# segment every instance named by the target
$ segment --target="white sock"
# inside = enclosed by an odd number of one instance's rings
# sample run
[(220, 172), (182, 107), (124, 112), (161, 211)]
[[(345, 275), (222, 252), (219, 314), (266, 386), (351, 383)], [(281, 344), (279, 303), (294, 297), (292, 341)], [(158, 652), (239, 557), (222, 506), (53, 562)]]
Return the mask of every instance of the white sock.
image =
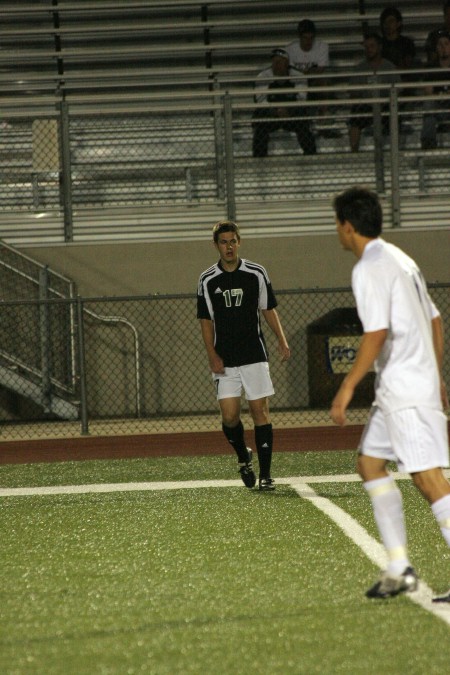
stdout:
[(434, 502), (431, 506), (432, 511), (438, 523), (441, 530), (443, 536), (449, 547), (450, 547), (450, 494), (449, 494)]
[(410, 564), (408, 557), (406, 531), (403, 509), (402, 496), (394, 480), (391, 476), (365, 482), (364, 486), (371, 500), (375, 519), (382, 541), (386, 549), (389, 559), (387, 571), (393, 575), (400, 575)]

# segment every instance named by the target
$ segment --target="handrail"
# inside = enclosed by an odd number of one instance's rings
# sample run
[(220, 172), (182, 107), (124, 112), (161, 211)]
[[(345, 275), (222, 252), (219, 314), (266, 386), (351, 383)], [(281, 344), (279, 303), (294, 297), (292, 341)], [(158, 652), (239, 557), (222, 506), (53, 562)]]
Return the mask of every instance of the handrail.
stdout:
[(83, 307), (83, 311), (88, 315), (103, 323), (122, 323), (130, 328), (133, 334), (134, 340), (135, 364), (135, 386), (136, 392), (135, 396), (136, 414), (137, 418), (141, 416), (141, 403), (140, 380), (140, 345), (139, 334), (136, 328), (129, 320), (124, 317), (116, 316), (100, 315), (90, 310)]

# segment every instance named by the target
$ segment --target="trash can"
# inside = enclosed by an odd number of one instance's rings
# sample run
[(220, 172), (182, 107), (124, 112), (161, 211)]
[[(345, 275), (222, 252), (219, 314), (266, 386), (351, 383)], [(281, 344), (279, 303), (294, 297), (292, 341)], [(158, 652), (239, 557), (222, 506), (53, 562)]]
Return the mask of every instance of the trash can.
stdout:
[[(355, 307), (334, 309), (311, 323), (307, 327), (308, 382), (309, 390), (309, 405), (313, 408), (328, 408), (341, 383), (353, 364), (362, 336), (362, 326)], [(374, 400), (374, 388), (375, 372), (369, 372), (359, 384), (349, 407), (369, 407)]]

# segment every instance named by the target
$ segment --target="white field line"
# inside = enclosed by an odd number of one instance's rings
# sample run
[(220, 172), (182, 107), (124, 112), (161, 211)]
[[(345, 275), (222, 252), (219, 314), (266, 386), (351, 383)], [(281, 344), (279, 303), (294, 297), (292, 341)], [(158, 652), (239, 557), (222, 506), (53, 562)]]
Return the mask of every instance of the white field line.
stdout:
[[(297, 483), (292, 485), (300, 497), (308, 500), (331, 519), (366, 555), (370, 559), (381, 569), (386, 568), (387, 557), (383, 546), (367, 533), (365, 529), (347, 513), (331, 501), (318, 495), (311, 486), (305, 483)], [(433, 592), (426, 583), (420, 580), (418, 590), (412, 593), (407, 594), (408, 598), (441, 619), (450, 626), (450, 603), (432, 603)]]
[[(63, 485), (36, 487), (0, 488), (0, 497), (77, 494), (100, 493), (169, 490), (208, 488), (235, 487), (243, 486), (240, 479), (232, 480), (209, 480), (162, 482), (103, 483), (99, 484), (71, 485)], [(346, 475), (312, 476), (277, 478), (277, 484), (295, 485), (297, 483), (356, 482), (361, 480), (357, 474), (348, 474)], [(398, 478), (410, 477), (403, 474), (393, 474)]]
[[(365, 529), (347, 513), (331, 501), (318, 495), (310, 485), (316, 483), (358, 482), (362, 479), (357, 474), (314, 476), (278, 478), (276, 483), (291, 485), (300, 497), (308, 500), (335, 522), (338, 527), (381, 569), (386, 566), (386, 556), (383, 546), (367, 533)], [(189, 489), (215, 487), (237, 487), (242, 485), (241, 480), (217, 480), (209, 481), (198, 481), (119, 483), (11, 488), (0, 488), (0, 497), (36, 496), (143, 491), (155, 491), (181, 489)], [(421, 580), (417, 592), (407, 594), (408, 598), (442, 620), (450, 626), (450, 605), (437, 603), (432, 603), (432, 590)], [(409, 475), (394, 472), (393, 476), (398, 480), (409, 479)], [(447, 469), (446, 476), (450, 473)]]

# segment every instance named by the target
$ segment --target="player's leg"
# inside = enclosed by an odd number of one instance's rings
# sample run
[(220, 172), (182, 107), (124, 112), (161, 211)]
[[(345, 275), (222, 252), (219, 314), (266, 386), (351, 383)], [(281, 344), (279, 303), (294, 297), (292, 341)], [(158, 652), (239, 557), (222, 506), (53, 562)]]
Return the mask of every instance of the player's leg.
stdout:
[[(419, 472), (412, 474), (413, 480), (416, 486), (428, 502), (430, 503), (433, 514), (440, 528), (443, 537), (450, 548), (450, 485), (441, 468), (436, 468), (427, 471)], [(432, 600), (435, 602), (443, 602), (450, 603), (450, 587), (449, 592), (442, 596), (437, 597)]]
[(401, 493), (386, 467), (388, 461), (395, 460), (384, 418), (380, 410), (374, 406), (361, 440), (357, 468), (372, 504), (374, 516), (381, 539), (388, 555), (388, 566), (379, 579), (367, 592), (369, 598), (383, 598), (407, 591), (417, 588), (417, 578), (408, 558), (406, 530)]
[(236, 453), (238, 460), (238, 470), (242, 480), (247, 487), (252, 488), (256, 482), (256, 478), (252, 464), (252, 453), (250, 448), (247, 448), (244, 437), (244, 428), (240, 416), (241, 403), (240, 398), (229, 398), (219, 399), (219, 404), (222, 416), (222, 430), (228, 442), (233, 448)]
[(261, 491), (274, 489), (274, 482), (271, 476), (271, 468), (273, 445), (273, 430), (269, 415), (269, 406), (268, 397), (249, 401), (249, 408), (254, 424), (255, 443), (258, 455), (259, 467), (259, 487)]
[(449, 452), (446, 416), (438, 409), (424, 409), (412, 408), (396, 412), (388, 417), (391, 437), (396, 446), (396, 452), (406, 469), (411, 475), (414, 483), (424, 497), (430, 504), (446, 543), (450, 546), (450, 484), (443, 472), (442, 467), (449, 467)]
[(256, 477), (253, 470), (252, 463), (252, 454), (250, 449), (246, 447), (244, 436), (244, 428), (241, 419), (241, 400), (242, 384), (238, 368), (225, 368), (225, 374), (214, 374), (213, 378), (216, 388), (216, 393), (222, 417), (222, 430), (228, 442), (233, 448), (236, 453), (238, 460), (238, 470), (244, 483), (248, 487), (253, 487), (256, 482)]
[(433, 513), (440, 527), (443, 537), (450, 548), (450, 485), (448, 481), (445, 477), (440, 467), (424, 471), (417, 472), (412, 475), (414, 483), (421, 493), (430, 504)]
[(273, 490), (275, 486), (271, 474), (271, 469), (273, 442), (273, 431), (269, 411), (269, 396), (273, 395), (274, 391), (270, 375), (268, 362), (262, 362), (240, 367), (243, 386), (254, 425), (255, 442), (259, 461), (259, 490), (264, 491)]

